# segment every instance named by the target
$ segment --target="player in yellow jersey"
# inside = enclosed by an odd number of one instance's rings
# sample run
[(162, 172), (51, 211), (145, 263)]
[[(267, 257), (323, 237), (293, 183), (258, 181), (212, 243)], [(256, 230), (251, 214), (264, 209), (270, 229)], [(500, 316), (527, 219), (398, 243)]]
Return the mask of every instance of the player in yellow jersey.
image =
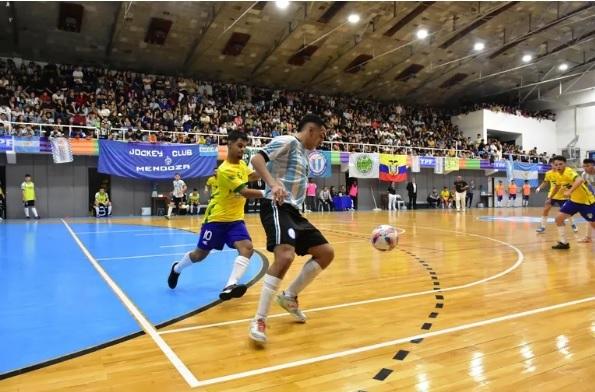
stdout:
[(225, 245), (236, 249), (239, 254), (236, 258), (227, 283), (219, 295), (220, 300), (227, 300), (243, 296), (247, 289), (246, 285), (238, 283), (249, 264), (249, 260), (253, 253), (253, 244), (244, 222), (244, 207), (246, 198), (261, 198), (264, 194), (262, 190), (248, 189), (248, 182), (257, 178), (253, 171), (242, 159), (248, 139), (244, 133), (233, 131), (228, 134), (228, 158), (218, 167), (217, 183), (218, 189), (209, 202), (203, 222), (197, 247), (183, 256), (182, 260), (173, 264), (168, 279), (169, 288), (175, 288), (180, 274), (183, 269), (206, 258), (212, 249), (222, 250)]
[(585, 182), (585, 179), (578, 175), (576, 171), (566, 166), (566, 158), (562, 156), (557, 156), (553, 158), (554, 171), (553, 182), (555, 184), (554, 193), (560, 189), (564, 189), (564, 196), (570, 198), (562, 206), (556, 219), (556, 224), (558, 229), (559, 237), (558, 243), (551, 248), (555, 249), (570, 249), (569, 243), (565, 232), (564, 221), (578, 212), (594, 229), (595, 227), (595, 195)]
[(218, 180), (217, 175), (218, 169), (215, 169), (215, 170), (212, 176), (208, 178), (208, 179), (205, 186), (205, 193), (209, 193), (211, 198), (214, 196), (217, 191), (218, 187)]
[[(561, 207), (567, 199), (564, 195), (564, 189), (560, 188), (557, 192), (554, 192), (554, 187), (553, 180), (556, 171), (553, 167), (553, 160), (549, 160), (552, 165), (552, 169), (545, 173), (544, 181), (536, 188), (536, 193), (538, 193), (549, 184), (549, 190), (547, 198), (545, 202), (541, 220), (540, 227), (536, 229), (537, 233), (545, 233), (546, 225), (549, 213), (552, 207), (556, 206)], [(571, 216), (569, 220), (574, 232), (579, 231)]]
[(40, 218), (35, 207), (35, 202), (36, 198), (35, 189), (34, 183), (33, 183), (29, 174), (25, 174), (25, 181), (21, 185), (23, 205), (24, 205), (24, 211), (27, 219), (30, 219), (29, 210), (30, 208), (33, 213), (35, 219), (40, 219)]
[(200, 201), (200, 195), (197, 189), (195, 187), (192, 192), (188, 196), (190, 208), (190, 215), (197, 214), (198, 214), (200, 207), (199, 209)]
[[(111, 215), (112, 209), (112, 204), (109, 198), (109, 193), (105, 192), (105, 188), (103, 186), (99, 188), (99, 191), (95, 195), (94, 209), (95, 209), (97, 218), (107, 215)], [(100, 211), (103, 210), (103, 213)]]

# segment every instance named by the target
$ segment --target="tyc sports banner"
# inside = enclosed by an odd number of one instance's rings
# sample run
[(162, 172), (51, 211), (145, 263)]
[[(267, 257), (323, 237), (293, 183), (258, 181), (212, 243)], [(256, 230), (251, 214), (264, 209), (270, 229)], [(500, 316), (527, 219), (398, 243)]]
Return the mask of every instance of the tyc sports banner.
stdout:
[(314, 150), (309, 153), (309, 177), (331, 177), (332, 172), (331, 168), (332, 158), (330, 151), (322, 151)]
[(210, 176), (217, 165), (217, 157), (212, 154), (201, 155), (199, 144), (169, 144), (165, 145), (146, 143), (129, 143), (105, 140), (100, 140), (99, 147), (99, 155), (98, 172), (136, 179), (172, 179), (177, 172), (184, 178), (192, 178)]

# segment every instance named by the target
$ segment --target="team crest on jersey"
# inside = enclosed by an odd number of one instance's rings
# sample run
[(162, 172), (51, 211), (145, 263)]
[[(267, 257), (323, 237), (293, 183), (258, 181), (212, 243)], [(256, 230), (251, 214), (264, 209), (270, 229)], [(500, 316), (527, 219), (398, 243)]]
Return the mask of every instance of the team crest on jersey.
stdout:
[(325, 173), (328, 163), (326, 158), (321, 152), (317, 151), (312, 151), (309, 155), (309, 165), (311, 173), (315, 176), (321, 176)]

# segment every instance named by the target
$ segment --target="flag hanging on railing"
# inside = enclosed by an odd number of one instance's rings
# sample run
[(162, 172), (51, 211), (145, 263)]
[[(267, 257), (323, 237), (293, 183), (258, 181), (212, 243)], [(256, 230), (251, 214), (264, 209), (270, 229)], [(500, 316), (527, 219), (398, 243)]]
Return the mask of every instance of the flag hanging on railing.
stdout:
[(449, 172), (458, 171), (459, 169), (459, 159), (456, 157), (445, 157), (444, 160), (444, 172), (449, 173)]
[(513, 164), (512, 176), (517, 185), (517, 186), (521, 186), (525, 180), (529, 180), (530, 187), (536, 187), (539, 185), (538, 178), (538, 164), (530, 163), (515, 161)]
[(444, 174), (444, 157), (435, 157), (434, 173), (437, 174)]
[(54, 163), (60, 164), (61, 163), (67, 163), (73, 161), (73, 155), (69, 140), (63, 137), (56, 138), (50, 138), (51, 148)]
[(411, 172), (415, 173), (419, 173), (421, 171), (420, 158), (419, 156), (412, 156), (411, 159)]
[(31, 136), (29, 137), (14, 137), (13, 141), (14, 151), (17, 153), (40, 153), (40, 138), (36, 136)]
[(407, 155), (402, 155), (380, 154), (379, 169), (379, 178), (381, 181), (394, 182), (402, 182), (407, 180)]
[(349, 159), (350, 157), (349, 166), (349, 176), (357, 178), (379, 178), (379, 159), (377, 153), (351, 153)]

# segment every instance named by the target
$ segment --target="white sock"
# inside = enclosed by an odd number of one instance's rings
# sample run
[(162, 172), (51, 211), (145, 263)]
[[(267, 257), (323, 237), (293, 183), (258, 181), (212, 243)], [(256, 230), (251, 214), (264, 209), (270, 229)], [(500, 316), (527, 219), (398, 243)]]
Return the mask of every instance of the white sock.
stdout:
[(568, 241), (566, 235), (565, 226), (557, 226), (559, 237), (559, 242), (566, 244), (568, 244)]
[(229, 286), (233, 284), (237, 284), (239, 280), (243, 275), (249, 263), (249, 259), (243, 256), (239, 255), (235, 258), (233, 267), (227, 283), (225, 287)]
[(541, 221), (541, 228), (545, 228), (547, 221), (547, 216), (542, 216)]
[(568, 222), (572, 225), (574, 225), (573, 217), (571, 215), (568, 219)]
[(25, 207), (24, 210), (26, 217), (27, 217), (31, 216), (29, 214), (29, 208), (27, 207)]
[(110, 204), (108, 207), (108, 215), (111, 215), (112, 210), (112, 206)]
[(167, 216), (168, 216), (170, 217), (173, 210), (173, 207), (170, 206), (169, 205), (168, 210)]
[(192, 252), (187, 252), (182, 258), (180, 262), (174, 267), (174, 272), (179, 273), (185, 268), (189, 266), (193, 263), (191, 259), (190, 258), (190, 253)]
[(33, 213), (34, 217), (38, 218), (36, 217), (38, 217), (38, 213), (37, 212), (36, 207), (31, 207), (31, 209)]
[(257, 310), (255, 317), (257, 319), (266, 319), (269, 312), (271, 301), (274, 295), (277, 291), (282, 280), (278, 278), (271, 275), (265, 274), (263, 281), (263, 285), (259, 302)]
[(96, 217), (100, 216), (99, 215), (99, 207), (95, 206), (97, 207), (94, 207), (96, 213)]
[(321, 266), (313, 259), (311, 259), (305, 263), (300, 273), (296, 278), (285, 291), (285, 295), (292, 297), (296, 297), (305, 287), (311, 283), (314, 279), (322, 270)]

